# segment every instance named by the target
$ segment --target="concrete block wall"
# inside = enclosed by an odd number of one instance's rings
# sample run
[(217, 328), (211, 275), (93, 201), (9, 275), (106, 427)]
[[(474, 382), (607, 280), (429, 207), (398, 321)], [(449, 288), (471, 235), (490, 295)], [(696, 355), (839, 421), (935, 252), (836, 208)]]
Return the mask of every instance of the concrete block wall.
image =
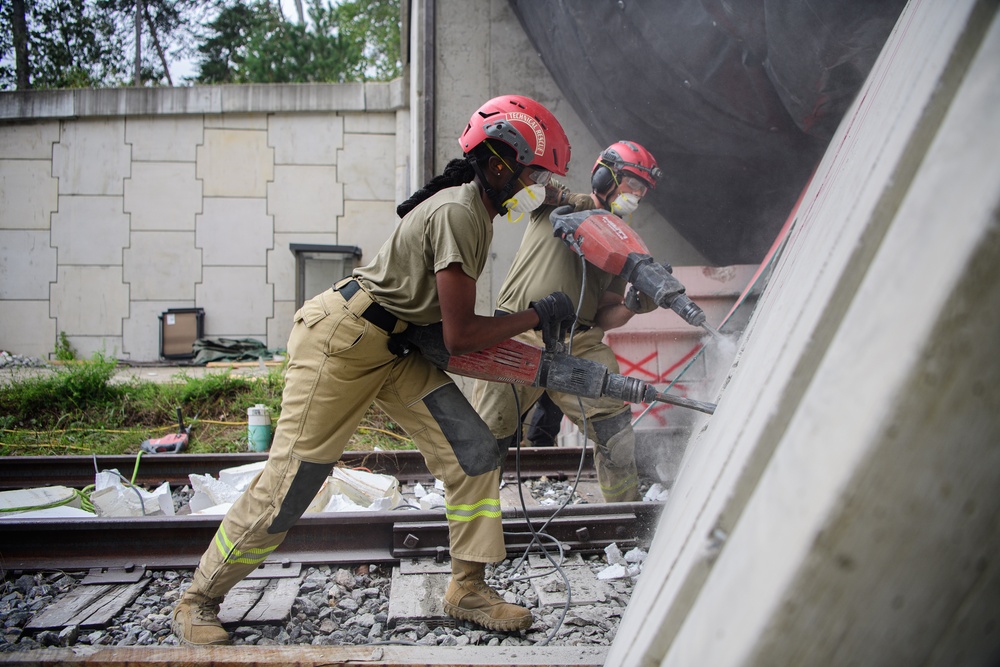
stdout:
[(1000, 573), (995, 556), (1000, 550), (1000, 458), (996, 444), (1000, 438), (1000, 368), (995, 359), (995, 342), (1000, 339), (1000, 165), (995, 157), (1000, 147), (1000, 21), (996, 2), (911, 0), (801, 200), (785, 249), (746, 329), (714, 416), (702, 418), (668, 499), (644, 571), (605, 663), (609, 665), (994, 665), (1000, 656)]
[(151, 362), (159, 357), (159, 315), (170, 308), (204, 308), (206, 336), (254, 337), (273, 349), (285, 346), (295, 308), (295, 263), (289, 244), (357, 245), (362, 249), (362, 262), (372, 257), (394, 228), (407, 158), (398, 152), (408, 141), (408, 113), (403, 105), (402, 80), (385, 84), (219, 87), (145, 90), (57, 91), (0, 94), (0, 328), (0, 348), (19, 354), (48, 358), (61, 331), (82, 357), (100, 351), (115, 358)]

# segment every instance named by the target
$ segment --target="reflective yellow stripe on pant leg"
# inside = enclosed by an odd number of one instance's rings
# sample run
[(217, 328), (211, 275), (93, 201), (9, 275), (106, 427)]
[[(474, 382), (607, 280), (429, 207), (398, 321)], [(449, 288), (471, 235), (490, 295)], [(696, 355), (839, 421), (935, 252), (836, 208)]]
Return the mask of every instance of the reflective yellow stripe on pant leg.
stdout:
[(629, 492), (637, 491), (638, 486), (638, 479), (635, 477), (628, 477), (613, 486), (607, 486), (600, 484), (601, 491), (605, 498), (619, 498), (630, 494)]
[(480, 517), (501, 518), (501, 508), (499, 498), (488, 498), (471, 505), (464, 504), (462, 505), (445, 505), (447, 519), (462, 522), (469, 522)]
[[(215, 536), (215, 543), (225, 562), (230, 562), (255, 565), (264, 561), (270, 553), (274, 551), (278, 545), (264, 548), (253, 548), (246, 551), (241, 551), (237, 550), (229, 539), (225, 532), (224, 528), (221, 524)], [(249, 554), (252, 558), (247, 557)]]

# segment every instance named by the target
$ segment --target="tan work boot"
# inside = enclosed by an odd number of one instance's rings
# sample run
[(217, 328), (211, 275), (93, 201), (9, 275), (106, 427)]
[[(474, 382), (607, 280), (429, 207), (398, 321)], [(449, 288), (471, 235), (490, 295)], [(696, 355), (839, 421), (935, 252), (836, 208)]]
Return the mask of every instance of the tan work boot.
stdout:
[(172, 631), (183, 644), (201, 646), (229, 644), (231, 639), (219, 620), (218, 615), (222, 598), (210, 598), (195, 592), (188, 590), (178, 602), (172, 614)]
[(492, 630), (505, 631), (524, 630), (530, 627), (533, 621), (530, 611), (524, 607), (505, 602), (501, 596), (485, 582), (485, 564), (459, 560), (452, 557), (452, 569), (453, 575), (444, 598), (444, 609), (447, 614), (458, 619), (470, 621)]

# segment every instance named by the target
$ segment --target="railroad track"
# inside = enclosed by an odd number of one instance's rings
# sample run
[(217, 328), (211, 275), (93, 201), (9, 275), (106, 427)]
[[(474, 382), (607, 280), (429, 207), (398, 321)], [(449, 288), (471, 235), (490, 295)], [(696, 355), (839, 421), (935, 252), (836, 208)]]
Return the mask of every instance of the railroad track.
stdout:
[[(137, 568), (193, 568), (218, 527), (220, 517), (180, 515), (119, 518), (67, 519), (6, 519), (0, 522), (0, 556), (6, 569), (20, 571), (91, 569), (131, 571)], [(394, 511), (309, 514), (302, 517), (264, 567), (278, 569), (295, 565), (371, 563), (397, 564), (404, 559), (421, 558), (448, 559), (447, 524), (441, 510), (398, 509)], [(532, 505), (522, 509), (510, 489), (505, 494), (503, 521), (509, 555), (521, 554), (533, 539), (527, 522), (536, 530), (542, 529), (578, 554), (600, 553), (612, 542), (624, 550), (649, 543), (661, 507), (658, 503), (568, 504), (553, 517), (557, 507)], [(95, 471), (116, 468), (125, 474), (135, 467), (134, 456), (4, 457), (0, 462), (0, 489), (28, 488), (55, 484), (80, 488), (92, 483)], [(135, 482), (153, 487), (167, 480), (172, 486), (188, 484), (188, 473), (214, 474), (223, 469), (265, 459), (265, 454), (195, 455), (191, 454), (143, 456)], [(583, 452), (587, 483), (593, 484), (590, 456), (578, 448), (522, 449), (519, 463), (511, 451), (503, 481), (513, 489), (517, 481), (515, 471), (519, 466), (522, 479), (574, 479)], [(404, 484), (433, 481), (418, 451), (347, 452), (342, 464), (394, 476)]]

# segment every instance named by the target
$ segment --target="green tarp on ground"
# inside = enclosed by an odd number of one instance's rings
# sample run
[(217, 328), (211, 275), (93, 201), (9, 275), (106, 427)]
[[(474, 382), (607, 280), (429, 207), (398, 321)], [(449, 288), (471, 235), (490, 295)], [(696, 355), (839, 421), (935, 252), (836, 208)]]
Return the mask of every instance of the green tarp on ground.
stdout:
[(279, 350), (268, 350), (263, 342), (250, 338), (241, 338), (237, 339), (217, 337), (215, 338), (200, 338), (195, 341), (192, 347), (195, 356), (191, 364), (198, 365), (204, 365), (210, 362), (225, 361), (236, 362), (240, 361), (271, 360)]

